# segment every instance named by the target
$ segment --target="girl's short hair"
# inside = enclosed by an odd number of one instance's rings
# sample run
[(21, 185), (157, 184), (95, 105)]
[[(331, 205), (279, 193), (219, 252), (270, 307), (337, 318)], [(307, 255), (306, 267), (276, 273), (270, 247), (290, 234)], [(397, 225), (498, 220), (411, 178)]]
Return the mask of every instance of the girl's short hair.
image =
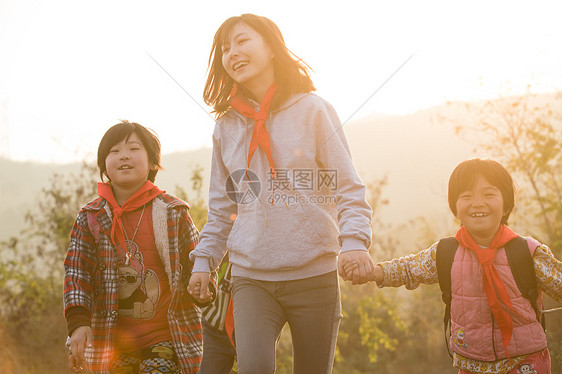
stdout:
[(234, 26), (241, 22), (247, 25), (259, 33), (272, 50), (275, 79), (279, 88), (272, 104), (272, 108), (277, 108), (293, 94), (298, 93), (306, 93), (316, 91), (310, 76), (310, 67), (287, 48), (280, 30), (274, 22), (265, 17), (252, 14), (241, 14), (243, 15), (229, 18), (219, 27), (214, 37), (208, 64), (208, 74), (203, 96), (206, 103), (213, 107), (218, 118), (229, 109), (228, 99), (235, 83), (223, 67), (222, 60), (222, 47)]
[(157, 172), (162, 168), (160, 164), (161, 158), (161, 147), (159, 139), (154, 132), (137, 123), (122, 120), (121, 122), (109, 128), (102, 138), (98, 147), (97, 162), (101, 180), (103, 181), (105, 176), (109, 179), (107, 175), (105, 161), (112, 147), (124, 140), (128, 140), (133, 133), (137, 135), (147, 152), (149, 164), (151, 168), (147, 179), (154, 183)]
[(460, 194), (474, 187), (479, 176), (483, 176), (488, 182), (499, 189), (502, 195), (504, 206), (504, 211), (507, 212), (500, 222), (507, 225), (508, 218), (514, 207), (515, 186), (512, 177), (504, 167), (495, 160), (474, 158), (460, 163), (453, 171), (449, 179), (448, 192), (448, 200), (450, 209), (455, 216), (457, 216), (456, 203)]

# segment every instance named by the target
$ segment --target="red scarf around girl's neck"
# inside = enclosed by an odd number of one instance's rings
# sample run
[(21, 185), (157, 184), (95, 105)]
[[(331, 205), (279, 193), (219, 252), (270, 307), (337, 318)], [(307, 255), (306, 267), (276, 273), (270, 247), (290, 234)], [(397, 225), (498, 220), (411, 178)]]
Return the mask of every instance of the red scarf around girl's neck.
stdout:
[(235, 85), (231, 93), (230, 106), (245, 117), (254, 119), (255, 123), (251, 137), (248, 155), (248, 168), (255, 152), (259, 145), (266, 154), (268, 160), (274, 186), (275, 174), (275, 168), (271, 150), (271, 139), (265, 124), (268, 116), (270, 107), (278, 88), (277, 84), (274, 82), (269, 87), (263, 99), (258, 112), (251, 106), (238, 90), (238, 85)]
[(500, 328), (504, 348), (507, 355), (507, 347), (511, 338), (513, 329), (513, 322), (507, 311), (500, 305), (499, 301), (513, 311), (514, 311), (507, 292), (505, 285), (501, 279), (494, 264), (494, 260), (498, 249), (504, 247), (506, 243), (519, 236), (505, 225), (500, 226), (488, 248), (483, 248), (478, 245), (469, 233), (464, 225), (456, 233), (455, 238), (459, 243), (463, 247), (471, 250), (475, 253), (482, 268), (483, 287), (492, 313)]
[(113, 221), (111, 233), (111, 240), (114, 245), (120, 244), (125, 252), (127, 249), (122, 224), (121, 217), (123, 213), (133, 211), (141, 207), (151, 201), (156, 197), (164, 192), (157, 187), (151, 182), (147, 180), (123, 205), (119, 206), (116, 200), (112, 189), (110, 183), (98, 183), (98, 187), (97, 191), (99, 196), (105, 199), (111, 207), (113, 214)]

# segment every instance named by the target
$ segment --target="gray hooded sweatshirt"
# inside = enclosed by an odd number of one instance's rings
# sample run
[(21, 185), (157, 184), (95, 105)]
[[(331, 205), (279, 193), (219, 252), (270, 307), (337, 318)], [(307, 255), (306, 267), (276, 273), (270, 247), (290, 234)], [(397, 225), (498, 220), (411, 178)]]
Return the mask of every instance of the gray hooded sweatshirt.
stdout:
[(208, 220), (201, 233), (198, 245), (189, 255), (195, 264), (192, 272), (206, 272), (217, 267), (225, 253), (229, 251), (232, 275), (259, 280), (278, 281), (302, 279), (334, 271), (337, 267), (337, 256), (340, 251), (367, 250), (371, 242), (371, 220), (372, 210), (365, 198), (366, 189), (353, 166), (350, 153), (341, 124), (333, 107), (323, 99), (313, 94), (300, 94), (292, 96), (283, 106), (269, 113), (266, 124), (271, 139), (271, 149), (276, 173), (273, 179), (266, 154), (260, 147), (256, 150), (248, 168), (248, 150), (255, 122), (230, 109), (216, 123), (213, 136), (213, 151), (210, 184)]

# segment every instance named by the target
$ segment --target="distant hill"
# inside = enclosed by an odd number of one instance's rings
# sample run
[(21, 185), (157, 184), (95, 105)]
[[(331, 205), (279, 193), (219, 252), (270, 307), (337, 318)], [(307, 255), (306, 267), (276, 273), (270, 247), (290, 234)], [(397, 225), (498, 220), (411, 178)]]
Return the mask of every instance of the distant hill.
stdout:
[[(458, 117), (464, 104), (458, 103), (434, 107), (404, 116), (395, 116), (375, 114), (344, 125), (354, 162), (363, 180), (367, 184), (384, 176), (389, 177), (384, 193), (390, 204), (384, 208), (375, 207), (384, 221), (395, 224), (404, 223), (418, 216), (434, 219), (437, 224), (440, 219), (449, 219), (446, 193), (448, 178), (454, 167), (463, 160), (472, 157), (474, 147), (455, 135), (454, 124), (436, 120), (437, 116)], [(55, 165), (25, 162), (16, 162), (0, 158), (0, 241), (16, 235), (24, 225), (24, 213), (33, 206), (39, 191), (48, 185), (49, 177), (56, 173), (62, 174), (77, 171), (80, 164)], [(203, 189), (205, 198), (207, 197), (211, 152), (209, 148), (195, 150), (163, 155), (162, 163), (164, 168), (157, 176), (157, 185), (173, 194), (177, 185), (187, 190), (189, 196), (193, 196), (190, 190), (192, 170), (202, 166), (204, 182)], [(549, 94), (541, 98), (549, 101)]]
[[(34, 162), (18, 162), (0, 158), (0, 241), (16, 235), (24, 228), (24, 214), (31, 209), (37, 201), (41, 189), (49, 186), (49, 181), (55, 173), (62, 175), (78, 172), (81, 163), (61, 164), (46, 164)], [(157, 177), (158, 185), (169, 192), (174, 193), (176, 186), (180, 186), (190, 193), (190, 185), (191, 171), (198, 166), (204, 168), (203, 176), (206, 183), (204, 191), (208, 191), (208, 184), (211, 155), (211, 148), (163, 155), (162, 160), (164, 170), (160, 171)]]
[(394, 223), (404, 223), (421, 215), (426, 216), (442, 215), (448, 211), (447, 198), (447, 185), (449, 175), (458, 163), (471, 157), (473, 147), (456, 135), (452, 124), (436, 122), (436, 114), (452, 110), (448, 107), (436, 107), (404, 116), (377, 116), (369, 117), (347, 124), (345, 130), (355, 165), (365, 183), (384, 177), (388, 177), (388, 183), (384, 191), (385, 197), (389, 199), (389, 205), (379, 210), (382, 221)]
[(28, 162), (15, 162), (4, 158), (0, 158), (0, 240), (4, 240), (12, 236), (16, 236), (24, 226), (24, 216), (26, 212), (33, 204), (36, 200), (36, 197), (41, 188), (46, 186), (50, 177), (55, 173), (64, 173), (77, 170), (78, 165), (53, 165)]

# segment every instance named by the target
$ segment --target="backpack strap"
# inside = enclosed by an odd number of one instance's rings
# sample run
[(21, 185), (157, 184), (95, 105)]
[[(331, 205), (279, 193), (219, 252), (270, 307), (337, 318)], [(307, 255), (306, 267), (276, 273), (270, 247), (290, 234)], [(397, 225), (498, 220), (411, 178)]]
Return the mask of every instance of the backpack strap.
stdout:
[(454, 237), (447, 237), (439, 241), (437, 245), (436, 256), (436, 264), (439, 283), (442, 295), (442, 299), (445, 304), (445, 310), (443, 319), (444, 327), (444, 336), (448, 353), (452, 357), (447, 336), (447, 332), (450, 331), (451, 309), (452, 292), (451, 287), (451, 271), (452, 265), (459, 243)]
[(536, 276), (534, 268), (534, 264), (530, 249), (526, 238), (519, 236), (506, 243), (505, 248), (506, 254), (510, 268), (517, 286), (523, 297), (529, 300), (535, 312), (538, 321), (544, 326), (544, 319), (538, 305), (538, 300), (539, 294), (538, 292)]

